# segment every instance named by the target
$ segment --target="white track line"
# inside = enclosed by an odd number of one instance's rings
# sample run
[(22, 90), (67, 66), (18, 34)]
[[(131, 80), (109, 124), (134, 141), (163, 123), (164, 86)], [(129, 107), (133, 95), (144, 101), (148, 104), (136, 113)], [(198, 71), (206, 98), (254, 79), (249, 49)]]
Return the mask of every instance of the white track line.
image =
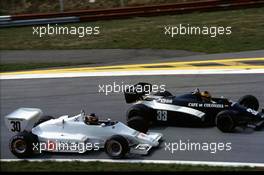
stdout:
[(122, 71), (102, 72), (86, 72), (66, 73), (62, 73), (32, 74), (4, 74), (0, 75), (0, 79), (4, 80), (5, 79), (30, 79), (49, 78), (61, 78), (82, 77), (86, 77), (107, 76), (130, 76), (151, 75), (183, 75), (204, 74), (262, 74), (264, 73), (264, 69), (216, 69), (200, 70), (196, 69), (198, 70), (163, 70), (143, 71)]
[(213, 166), (232, 167), (264, 167), (264, 163), (257, 163), (237, 162), (220, 162), (200, 161), (190, 161), (170, 160), (121, 160), (103, 159), (1, 159), (2, 162), (11, 162), (26, 161), (24, 160), (31, 162), (43, 162), (47, 161), (58, 162), (71, 162), (75, 161), (82, 162), (97, 162), (116, 163), (147, 163), (152, 164), (150, 163), (157, 164), (170, 164), (189, 165), (202, 165)]

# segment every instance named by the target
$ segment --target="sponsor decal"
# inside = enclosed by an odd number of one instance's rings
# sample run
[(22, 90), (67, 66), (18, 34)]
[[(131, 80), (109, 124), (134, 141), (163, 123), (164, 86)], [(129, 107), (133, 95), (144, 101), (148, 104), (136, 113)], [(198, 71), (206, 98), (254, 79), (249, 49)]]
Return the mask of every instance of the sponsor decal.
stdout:
[(160, 100), (156, 100), (160, 103), (172, 104), (173, 102), (173, 100), (171, 99), (158, 99)]
[(191, 107), (207, 108), (223, 108), (226, 107), (222, 104), (208, 103), (188, 103), (188, 106)]

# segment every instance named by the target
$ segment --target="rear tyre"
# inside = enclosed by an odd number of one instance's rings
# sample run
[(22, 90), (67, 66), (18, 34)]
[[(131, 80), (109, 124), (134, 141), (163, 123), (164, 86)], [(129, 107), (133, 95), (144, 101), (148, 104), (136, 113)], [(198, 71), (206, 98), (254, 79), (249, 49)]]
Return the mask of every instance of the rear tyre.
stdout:
[(42, 116), (39, 120), (39, 121), (35, 123), (34, 127), (35, 127), (40, 124), (49, 120), (54, 119), (54, 117), (52, 116)]
[(234, 119), (234, 113), (230, 111), (223, 111), (218, 114), (217, 113), (216, 120), (216, 125), (219, 130), (226, 133), (230, 132), (234, 132), (235, 126), (236, 128), (236, 123)]
[(127, 140), (127, 139), (122, 136), (118, 135), (115, 135), (106, 141), (105, 146), (105, 150), (108, 155), (112, 158), (118, 159), (119, 158), (124, 158), (129, 151), (129, 144)]
[(149, 125), (147, 120), (140, 116), (135, 116), (131, 117), (129, 120), (128, 118), (127, 125), (130, 127), (138, 131), (143, 133), (147, 133), (148, 129), (149, 129)]
[(20, 158), (26, 158), (30, 157), (34, 155), (35, 151), (39, 151), (32, 148), (34, 148), (33, 144), (37, 145), (38, 144), (38, 140), (37, 136), (31, 133), (25, 132), (21, 132), (11, 138), (10, 141), (9, 147), (11, 152), (17, 157)]
[(257, 111), (259, 108), (259, 103), (256, 97), (251, 95), (246, 95), (242, 97), (238, 100), (238, 102), (239, 104), (247, 108), (250, 108)]

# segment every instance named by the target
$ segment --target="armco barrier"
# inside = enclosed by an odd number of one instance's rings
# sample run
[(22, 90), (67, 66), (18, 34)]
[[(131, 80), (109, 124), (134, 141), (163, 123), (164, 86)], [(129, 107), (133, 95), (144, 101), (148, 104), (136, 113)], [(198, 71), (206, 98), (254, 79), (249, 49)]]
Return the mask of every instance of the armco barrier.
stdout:
[(2, 21), (0, 19), (0, 27), (8, 27), (19, 26), (34, 25), (51, 24), (68, 23), (73, 23), (80, 22), (80, 18), (78, 17), (61, 17), (57, 18), (52, 18), (36, 19), (24, 20)]
[(182, 3), (178, 3), (159, 5), (142, 6), (134, 7), (114, 8), (110, 9), (88, 10), (74, 11), (70, 12), (56, 13), (50, 13), (28, 14), (5, 16), (0, 17), (0, 27), (24, 26), (25, 25), (38, 25), (50, 23), (61, 23), (80, 22), (100, 20), (115, 19), (128, 18), (132, 17), (145, 16), (153, 16), (174, 14), (195, 12), (225, 10), (256, 7), (260, 7), (264, 6), (264, 0), (208, 0), (206, 1), (199, 1)]

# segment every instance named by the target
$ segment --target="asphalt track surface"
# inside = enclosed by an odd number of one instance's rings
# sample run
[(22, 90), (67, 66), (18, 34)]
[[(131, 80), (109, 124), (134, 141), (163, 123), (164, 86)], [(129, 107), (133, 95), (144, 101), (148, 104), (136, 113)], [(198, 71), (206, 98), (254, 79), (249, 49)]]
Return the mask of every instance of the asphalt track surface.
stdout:
[[(209, 90), (215, 96), (224, 96), (236, 100), (243, 95), (250, 94), (257, 96), (260, 102), (260, 106), (264, 107), (264, 78), (263, 74), (238, 74), (234, 75), (228, 74), (223, 75), (173, 75), (151, 76), (134, 76), (112, 77), (96, 77), (40, 79), (1, 80), (1, 159), (11, 159), (15, 158), (10, 152), (8, 146), (9, 140), (12, 134), (8, 132), (4, 124), (4, 116), (16, 109), (20, 107), (32, 107), (41, 108), (45, 114), (57, 117), (66, 114), (73, 115), (79, 113), (82, 108), (88, 113), (93, 111), (103, 118), (108, 118), (125, 122), (125, 114), (130, 105), (125, 103), (124, 98), (122, 93), (112, 93), (108, 95), (98, 92), (98, 85), (104, 85), (116, 83), (119, 84), (134, 84), (140, 81), (144, 81), (154, 84), (166, 84), (166, 89), (175, 94), (179, 94), (189, 92), (195, 88), (200, 88), (200, 90)], [(133, 157), (137, 159), (158, 160), (182, 160), (205, 161), (242, 162), (260, 163), (264, 163), (264, 159), (263, 155), (264, 149), (264, 131), (255, 132), (249, 129), (230, 134), (220, 132), (217, 128), (213, 127), (205, 128), (166, 127), (156, 127), (151, 130), (164, 133), (164, 141), (158, 149), (152, 150), (148, 156)], [(218, 151), (214, 154), (209, 151), (176, 151), (172, 154), (169, 150), (165, 150), (165, 143), (179, 143), (180, 139), (185, 142), (194, 142), (202, 143), (219, 142), (232, 142), (232, 147), (231, 151)], [(95, 152), (88, 152), (84, 154), (45, 154), (38, 158), (58, 159), (63, 158), (72, 159), (103, 159), (108, 157), (102, 150)]]

